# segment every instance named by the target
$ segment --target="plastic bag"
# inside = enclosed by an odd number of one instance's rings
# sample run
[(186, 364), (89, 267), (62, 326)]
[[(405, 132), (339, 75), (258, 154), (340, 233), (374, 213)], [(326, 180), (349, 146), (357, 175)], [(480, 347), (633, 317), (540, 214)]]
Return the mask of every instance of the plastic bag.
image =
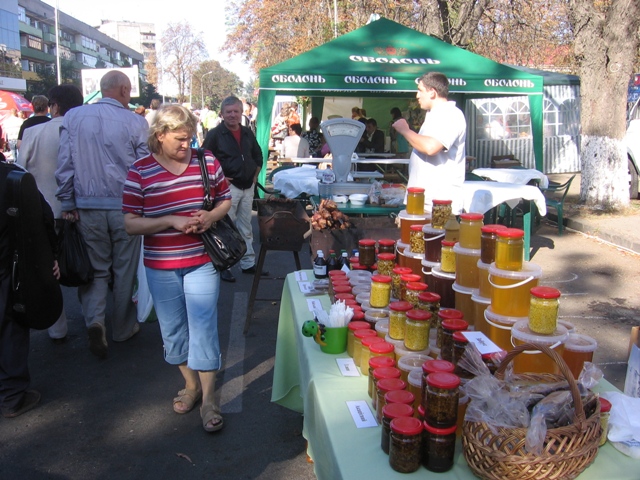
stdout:
[(612, 406), (610, 414), (608, 439), (616, 449), (633, 458), (640, 459), (640, 414), (640, 398), (634, 398), (618, 392), (603, 392), (600, 397), (605, 398), (611, 402)]
[(158, 319), (153, 309), (154, 307), (147, 280), (143, 257), (143, 247), (142, 244), (137, 273), (137, 282), (136, 289), (132, 297), (132, 301), (136, 304), (137, 312), (137, 318), (138, 322), (154, 321)]
[(58, 246), (59, 255), (58, 262), (60, 270), (60, 284), (65, 286), (74, 287), (88, 284), (93, 280), (94, 270), (88, 255), (86, 245), (83, 239), (76, 223), (65, 220), (58, 238), (59, 245)]

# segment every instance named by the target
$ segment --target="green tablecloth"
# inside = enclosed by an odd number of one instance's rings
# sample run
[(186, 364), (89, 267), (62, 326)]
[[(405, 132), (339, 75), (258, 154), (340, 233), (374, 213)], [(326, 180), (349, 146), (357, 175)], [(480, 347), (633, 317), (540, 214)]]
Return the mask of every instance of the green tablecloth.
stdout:
[[(357, 429), (346, 405), (346, 401), (363, 400), (369, 401), (367, 390), (367, 377), (345, 377), (341, 375), (335, 360), (348, 354), (334, 355), (323, 354), (313, 339), (301, 335), (302, 322), (314, 318), (307, 305), (307, 298), (301, 292), (293, 273), (288, 275), (283, 291), (279, 320), (272, 397), (272, 401), (293, 410), (304, 414), (303, 436), (308, 440), (308, 453), (313, 460), (316, 475), (320, 480), (361, 479), (392, 479), (423, 478), (427, 475), (435, 475), (421, 467), (418, 471), (411, 474), (401, 474), (394, 471), (388, 466), (388, 457), (380, 448), (381, 427)], [(600, 450), (595, 462), (577, 478), (581, 480), (635, 480), (639, 479), (640, 461), (624, 456), (607, 443)], [(436, 475), (441, 479), (446, 480), (471, 479), (476, 478), (466, 464), (458, 441), (454, 468), (448, 472)], [(616, 389), (603, 379), (598, 388), (602, 391)], [(330, 305), (328, 295), (318, 296), (324, 308), (328, 309)], [(306, 271), (308, 278), (313, 279), (312, 271)]]

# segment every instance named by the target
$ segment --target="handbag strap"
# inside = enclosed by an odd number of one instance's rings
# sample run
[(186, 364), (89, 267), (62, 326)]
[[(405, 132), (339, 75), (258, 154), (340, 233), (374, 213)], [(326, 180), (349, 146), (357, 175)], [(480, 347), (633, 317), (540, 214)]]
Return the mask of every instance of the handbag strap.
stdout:
[(210, 194), (210, 180), (206, 166), (206, 161), (204, 157), (204, 148), (197, 148), (197, 155), (204, 187), (204, 197), (203, 201), (205, 205), (212, 205), (212, 200)]

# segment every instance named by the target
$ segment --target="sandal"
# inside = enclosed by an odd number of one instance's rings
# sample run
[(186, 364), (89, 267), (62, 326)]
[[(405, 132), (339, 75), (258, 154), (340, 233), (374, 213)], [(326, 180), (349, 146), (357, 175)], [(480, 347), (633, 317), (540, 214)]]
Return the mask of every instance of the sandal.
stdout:
[[(223, 428), (224, 423), (219, 408), (212, 405), (203, 405), (200, 409), (202, 420), (203, 427), (205, 431), (209, 432), (213, 432), (218, 431)], [(209, 422), (213, 422), (213, 425), (209, 426)]]
[[(191, 411), (195, 406), (202, 398), (202, 392), (198, 390), (186, 389), (186, 388), (178, 392), (178, 396), (173, 399), (173, 408), (175, 413), (181, 414), (185, 414)], [(177, 403), (182, 403), (186, 406), (185, 410), (177, 408)]]

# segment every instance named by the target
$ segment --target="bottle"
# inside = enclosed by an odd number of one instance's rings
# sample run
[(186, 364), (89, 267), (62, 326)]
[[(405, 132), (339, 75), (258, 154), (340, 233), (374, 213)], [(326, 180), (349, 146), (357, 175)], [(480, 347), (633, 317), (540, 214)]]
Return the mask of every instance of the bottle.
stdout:
[(335, 270), (337, 270), (340, 268), (336, 254), (334, 250), (330, 250), (330, 254), (329, 258), (327, 262), (327, 272)]
[(347, 252), (343, 249), (342, 252), (340, 262), (340, 269), (348, 273), (351, 269), (349, 260)]
[(323, 279), (328, 277), (327, 268), (327, 263), (324, 257), (322, 250), (317, 250), (317, 256), (314, 262), (314, 268), (313, 266), (314, 276), (318, 279)]

